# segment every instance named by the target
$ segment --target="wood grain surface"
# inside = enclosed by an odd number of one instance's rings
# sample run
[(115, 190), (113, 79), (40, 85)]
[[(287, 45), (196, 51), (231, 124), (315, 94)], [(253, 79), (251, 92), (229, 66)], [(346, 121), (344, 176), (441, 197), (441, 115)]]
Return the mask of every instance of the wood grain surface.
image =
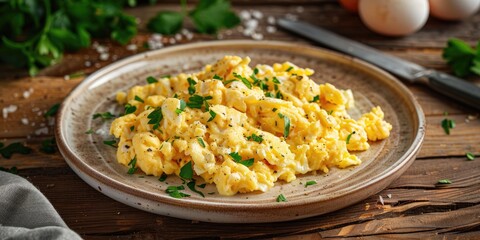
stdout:
[[(411, 167), (389, 187), (378, 194), (347, 208), (326, 215), (290, 222), (266, 224), (219, 224), (196, 222), (155, 215), (132, 208), (108, 198), (89, 186), (70, 170), (60, 153), (46, 154), (39, 151), (42, 142), (53, 137), (52, 119), (43, 117), (43, 113), (55, 103), (59, 103), (85, 76), (65, 80), (64, 75), (81, 72), (87, 75), (113, 61), (113, 56), (118, 59), (146, 50), (142, 46), (152, 34), (143, 31), (131, 41), (138, 46), (138, 51), (129, 51), (125, 47), (106, 40), (97, 40), (101, 44), (109, 47), (110, 59), (106, 61), (99, 60), (99, 54), (92, 48), (65, 54), (62, 62), (44, 70), (36, 77), (27, 77), (23, 71), (6, 66), (0, 66), (0, 109), (13, 105), (18, 107), (17, 111), (8, 114), (7, 118), (0, 117), (0, 143), (22, 142), (32, 148), (33, 152), (27, 155), (16, 154), (10, 159), (0, 158), (0, 167), (17, 167), (20, 175), (32, 182), (52, 203), (69, 226), (87, 239), (171, 239), (186, 238), (209, 239), (227, 238), (310, 239), (337, 238), (408, 239), (475, 239), (480, 237), (480, 157), (468, 162), (464, 154), (468, 151), (480, 156), (480, 128), (479, 111), (436, 93), (424, 86), (406, 84), (422, 106), (427, 120), (426, 137), (421, 151)], [(279, 29), (274, 32), (267, 32), (267, 17), (272, 16), (276, 18), (292, 14), (301, 19), (326, 28), (384, 51), (430, 68), (446, 71), (450, 71), (440, 56), (448, 38), (457, 37), (473, 44), (480, 39), (480, 13), (463, 22), (447, 22), (430, 18), (423, 30), (405, 38), (389, 38), (374, 34), (361, 24), (359, 17), (344, 10), (334, 1), (328, 0), (304, 1), (266, 0), (262, 1), (233, 1), (235, 10), (257, 10), (263, 13), (258, 30), (263, 34), (264, 39), (294, 42), (301, 44), (314, 44)], [(129, 9), (130, 13), (140, 18), (142, 29), (146, 21), (159, 10), (178, 9), (179, 5), (171, 4), (160, 4)], [(174, 44), (196, 41), (209, 41), (217, 39), (247, 39), (237, 28), (231, 31), (222, 31), (217, 37), (195, 34), (192, 40), (183, 39)], [(457, 126), (447, 136), (439, 123), (446, 117), (455, 121)], [(439, 179), (450, 179), (454, 183), (447, 185), (437, 185)], [(480, 78), (472, 76), (467, 79), (480, 84)], [(90, 67), (85, 65), (86, 60), (90, 62)], [(187, 28), (191, 28), (191, 23), (187, 23)]]

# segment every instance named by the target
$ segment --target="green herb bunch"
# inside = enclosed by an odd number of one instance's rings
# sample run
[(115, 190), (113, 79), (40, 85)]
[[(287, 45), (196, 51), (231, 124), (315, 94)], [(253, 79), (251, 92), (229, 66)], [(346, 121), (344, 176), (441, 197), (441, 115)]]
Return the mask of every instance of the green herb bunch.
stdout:
[(0, 31), (2, 35), (0, 43), (0, 61), (20, 67), (28, 67), (30, 75), (35, 75), (40, 68), (57, 63), (65, 50), (75, 50), (90, 46), (92, 37), (109, 37), (121, 44), (126, 44), (137, 32), (137, 25), (134, 17), (126, 14), (122, 10), (126, 4), (131, 6), (137, 3), (131, 0), (65, 0), (5, 0), (0, 2)]
[(464, 77), (471, 74), (475, 74), (480, 75), (480, 40), (477, 45), (477, 49), (473, 49), (470, 45), (459, 39), (453, 38), (448, 40), (447, 47), (443, 51), (443, 57), (451, 67), (455, 75), (460, 77)]

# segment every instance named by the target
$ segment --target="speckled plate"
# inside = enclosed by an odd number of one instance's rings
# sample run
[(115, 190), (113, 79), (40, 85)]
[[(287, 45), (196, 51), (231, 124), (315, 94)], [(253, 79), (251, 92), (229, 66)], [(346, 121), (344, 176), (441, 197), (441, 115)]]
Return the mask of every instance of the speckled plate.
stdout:
[[(407, 88), (389, 74), (360, 60), (319, 48), (288, 43), (263, 41), (215, 41), (183, 45), (142, 53), (114, 63), (92, 74), (74, 89), (61, 105), (56, 124), (56, 137), (60, 151), (71, 168), (87, 183), (104, 194), (118, 201), (139, 209), (163, 215), (187, 219), (212, 222), (230, 222), (243, 223), (288, 221), (328, 213), (355, 203), (381, 191), (397, 178), (410, 166), (419, 150), (424, 137), (425, 120), (421, 108)], [(123, 108), (114, 101), (116, 92), (127, 89), (136, 84), (144, 84), (147, 76), (199, 71), (206, 64), (214, 62), (225, 55), (251, 56), (253, 66), (258, 63), (271, 64), (277, 62), (289, 61), (299, 66), (314, 69), (316, 73), (312, 78), (320, 83), (329, 82), (343, 89), (352, 89), (357, 106), (349, 112), (355, 119), (378, 104), (385, 112), (385, 119), (394, 126), (388, 139), (371, 144), (371, 150), (356, 153), (364, 162), (359, 166), (343, 170), (333, 169), (327, 174), (307, 174), (290, 183), (278, 182), (269, 192), (263, 193), (258, 192), (227, 197), (219, 195), (212, 184), (201, 190), (206, 193), (204, 198), (188, 189), (184, 191), (192, 196), (176, 200), (165, 193), (166, 186), (182, 184), (178, 177), (171, 176), (164, 182), (158, 181), (158, 177), (127, 174), (127, 168), (117, 163), (115, 157), (116, 149), (101, 143), (114, 138), (108, 134), (111, 121), (92, 120), (92, 115), (99, 112), (122, 112)], [(284, 194), (289, 202), (275, 202), (278, 194)], [(305, 188), (304, 183), (314, 179), (318, 184)], [(84, 134), (89, 129), (95, 130), (96, 134)]]

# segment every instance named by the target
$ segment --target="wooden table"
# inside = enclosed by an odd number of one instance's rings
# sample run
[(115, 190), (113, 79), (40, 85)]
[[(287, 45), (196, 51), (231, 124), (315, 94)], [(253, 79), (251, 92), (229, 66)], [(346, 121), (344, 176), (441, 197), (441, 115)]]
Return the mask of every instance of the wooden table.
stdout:
[[(352, 206), (326, 215), (291, 222), (264, 224), (220, 224), (195, 222), (156, 215), (138, 210), (113, 200), (87, 185), (69, 168), (60, 153), (46, 154), (39, 151), (42, 141), (52, 138), (53, 128), (41, 114), (53, 105), (61, 101), (84, 77), (80, 77), (64, 80), (65, 75), (81, 71), (88, 74), (109, 63), (115, 55), (117, 59), (143, 51), (143, 43), (150, 37), (150, 33), (142, 32), (131, 42), (139, 46), (137, 51), (132, 51), (106, 40), (98, 41), (109, 48), (110, 57), (108, 61), (99, 60), (99, 53), (92, 48), (66, 54), (62, 63), (44, 70), (36, 77), (25, 77), (23, 72), (3, 66), (0, 83), (0, 109), (14, 104), (19, 109), (5, 118), (0, 118), (0, 143), (24, 142), (34, 150), (28, 155), (15, 155), (10, 159), (0, 158), (0, 166), (5, 167), (17, 166), (20, 175), (28, 179), (49, 199), (69, 226), (87, 239), (117, 238), (121, 239), (206, 238), (263, 238), (286, 239), (316, 239), (332, 237), (419, 238), (437, 238), (439, 233), (447, 238), (480, 238), (480, 157), (472, 161), (466, 161), (465, 152), (480, 154), (480, 128), (479, 111), (436, 93), (423, 85), (407, 85), (423, 108), (427, 121), (427, 130), (424, 144), (417, 158), (409, 169), (387, 189)], [(480, 37), (480, 14), (462, 22), (445, 22), (431, 18), (421, 32), (402, 38), (387, 38), (372, 33), (363, 26), (358, 16), (345, 11), (334, 1), (297, 1), (268, 0), (258, 1), (234, 1), (236, 11), (255, 9), (263, 13), (259, 29), (265, 39), (295, 42), (302, 44), (313, 44), (281, 30), (267, 32), (268, 16), (281, 17), (289, 13), (295, 15), (300, 19), (325, 27), (345, 36), (365, 43), (386, 52), (431, 68), (449, 71), (441, 57), (442, 49), (450, 37), (462, 38), (473, 45)], [(177, 4), (146, 6), (127, 10), (143, 20), (141, 26), (160, 9), (179, 9)], [(446, 114), (457, 123), (450, 135), (446, 135), (440, 124)], [(239, 30), (223, 31), (217, 38), (232, 39), (246, 39)], [(214, 40), (215, 37), (195, 34), (192, 40), (181, 39), (181, 44), (191, 41)], [(450, 179), (453, 183), (443, 187), (436, 185), (438, 179)], [(468, 79), (480, 84), (480, 77), (472, 77)], [(383, 196), (384, 204), (379, 201), (379, 195)], [(40, 130), (45, 125), (49, 131)]]

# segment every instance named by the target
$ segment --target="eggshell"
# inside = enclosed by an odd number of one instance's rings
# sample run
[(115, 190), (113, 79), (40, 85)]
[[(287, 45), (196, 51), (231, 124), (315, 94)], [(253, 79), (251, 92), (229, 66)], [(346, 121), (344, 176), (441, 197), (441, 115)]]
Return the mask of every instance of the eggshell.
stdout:
[(402, 36), (414, 33), (423, 27), (428, 18), (429, 12), (429, 5), (428, 0), (359, 0), (359, 13), (362, 20), (367, 27), (378, 33), (390, 36)]
[(430, 6), (430, 11), (432, 15), (438, 18), (446, 20), (461, 20), (466, 18), (476, 13), (480, 6), (480, 0), (429, 0)]

